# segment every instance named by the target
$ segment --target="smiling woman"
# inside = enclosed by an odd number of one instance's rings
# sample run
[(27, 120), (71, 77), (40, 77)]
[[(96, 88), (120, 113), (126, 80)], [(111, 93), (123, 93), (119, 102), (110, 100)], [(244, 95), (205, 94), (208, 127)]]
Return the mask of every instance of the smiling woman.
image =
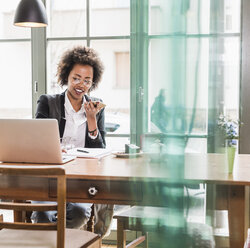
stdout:
[(103, 71), (103, 65), (95, 51), (89, 47), (79, 46), (65, 52), (59, 62), (57, 70), (58, 81), (59, 85), (64, 86), (66, 84), (67, 88), (63, 93), (54, 95), (43, 95), (39, 98), (36, 116), (38, 118), (55, 118), (58, 120), (60, 132), (60, 138), (70, 137), (75, 146), (101, 148), (105, 147), (104, 109), (101, 109), (94, 105), (92, 101), (99, 102), (102, 100), (87, 95), (99, 85)]
[[(104, 112), (104, 108), (99, 108), (98, 104), (101, 100), (88, 95), (90, 91), (94, 90), (100, 82), (103, 71), (103, 65), (95, 51), (89, 47), (79, 46), (65, 52), (60, 61), (57, 69), (58, 83), (62, 86), (67, 85), (67, 90), (60, 94), (50, 95), (43, 95), (39, 98), (38, 103), (36, 118), (54, 118), (58, 120), (61, 140), (70, 140), (71, 145), (78, 147), (99, 148), (105, 148), (106, 144), (105, 139)], [(72, 228), (78, 228), (87, 222), (90, 216), (92, 204), (86, 203), (67, 203), (67, 227)], [(56, 212), (49, 212), (34, 212), (32, 217), (35, 222), (56, 222)]]

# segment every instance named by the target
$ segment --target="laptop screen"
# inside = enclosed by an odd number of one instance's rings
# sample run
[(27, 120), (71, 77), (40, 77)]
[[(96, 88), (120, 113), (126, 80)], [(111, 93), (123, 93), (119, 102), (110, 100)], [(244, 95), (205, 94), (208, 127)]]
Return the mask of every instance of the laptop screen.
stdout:
[(0, 161), (5, 162), (39, 163), (54, 164), (59, 163), (63, 163), (62, 158), (58, 125), (57, 120), (53, 119), (0, 119)]

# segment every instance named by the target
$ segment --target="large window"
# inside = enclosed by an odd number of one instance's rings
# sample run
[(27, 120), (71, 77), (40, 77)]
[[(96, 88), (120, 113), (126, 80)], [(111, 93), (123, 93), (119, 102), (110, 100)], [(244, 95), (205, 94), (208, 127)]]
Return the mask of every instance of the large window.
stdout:
[(32, 104), (31, 69), (31, 52), (30, 29), (24, 29), (13, 26), (14, 14), (15, 9), (19, 1), (17, 0), (12, 0), (0, 5), (0, 66), (1, 70), (0, 91), (0, 118), (32, 118)]
[[(237, 119), (239, 115), (240, 58), (241, 32), (240, 34), (241, 21), (240, 16), (241, 0), (229, 1), (202, 0), (178, 1), (168, 1), (150, 0), (149, 4), (148, 38), (148, 54), (148, 84), (144, 88), (147, 92), (146, 104), (144, 114), (147, 118), (148, 123), (145, 127), (145, 132), (156, 133), (163, 133), (171, 135), (180, 132), (185, 135), (194, 137), (187, 142), (186, 152), (215, 152), (211, 149), (209, 143), (214, 147), (216, 120), (220, 114), (228, 115), (232, 118)], [(203, 137), (208, 138), (208, 147)]]
[[(39, 88), (45, 90), (39, 93), (58, 93), (64, 90), (58, 86), (56, 78), (56, 69), (60, 57), (65, 50), (77, 45), (84, 45), (93, 47), (98, 51), (105, 65), (105, 72), (99, 88), (92, 94), (103, 99), (106, 104), (106, 123), (108, 135), (112, 141), (114, 136), (122, 138), (120, 149), (131, 133), (133, 142), (141, 140), (141, 133), (168, 133), (175, 132), (180, 129), (197, 139), (211, 138), (214, 132), (213, 124), (220, 113), (229, 115), (233, 118), (237, 118), (239, 114), (239, 95), (241, 36), (241, 0), (218, 1), (214, 0), (166, 1), (162, 0), (134, 1), (125, 0), (121, 1), (107, 0), (55, 0), (45, 1), (49, 20), (48, 28), (33, 32), (46, 32), (44, 45), (43, 49), (31, 49), (31, 35), (30, 29), (13, 27), (14, 10), (20, 0), (11, 0), (0, 6), (0, 49), (1, 53), (0, 62), (3, 73), (1, 82), (0, 117), (31, 117), (32, 94), (31, 68), (41, 68), (40, 53), (46, 52), (45, 68), (46, 78), (45, 82), (38, 78), (38, 83), (47, 84)], [(166, 109), (166, 114), (158, 115), (157, 99), (161, 99), (162, 108)], [(188, 151), (197, 151), (197, 140), (192, 144), (191, 139), (188, 143)], [(202, 140), (198, 151), (212, 151)], [(32, 35), (33, 45), (41, 41), (40, 37)], [(31, 66), (31, 50), (38, 55)], [(185, 122), (177, 117), (185, 113)], [(136, 4), (141, 4), (142, 8), (135, 11)], [(173, 108), (178, 100), (178, 109)], [(36, 107), (36, 100), (34, 95), (34, 110)], [(208, 143), (213, 144), (214, 137)], [(141, 18), (143, 23), (138, 24)], [(175, 120), (170, 120), (174, 116)], [(132, 137), (137, 135), (136, 139)]]

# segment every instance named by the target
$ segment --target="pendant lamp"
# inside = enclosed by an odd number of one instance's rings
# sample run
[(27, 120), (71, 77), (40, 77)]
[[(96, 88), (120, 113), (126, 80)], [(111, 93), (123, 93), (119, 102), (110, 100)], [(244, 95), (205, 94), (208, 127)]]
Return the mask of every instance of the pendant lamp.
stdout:
[(44, 27), (48, 25), (46, 10), (44, 5), (42, 1), (40, 0), (21, 0), (16, 10), (14, 20), (14, 24), (15, 26), (28, 27)]

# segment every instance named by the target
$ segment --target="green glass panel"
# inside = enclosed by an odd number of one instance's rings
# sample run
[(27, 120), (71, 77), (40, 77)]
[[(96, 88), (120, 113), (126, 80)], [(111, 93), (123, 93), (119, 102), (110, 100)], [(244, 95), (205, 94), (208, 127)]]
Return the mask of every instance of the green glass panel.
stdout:
[[(216, 189), (213, 184), (205, 185), (184, 182), (185, 174), (185, 157), (187, 152), (203, 153), (210, 152), (225, 153), (225, 135), (218, 127), (218, 117), (222, 114), (237, 118), (238, 114), (238, 100), (240, 69), (240, 1), (165, 0), (137, 1), (131, 0), (131, 106), (135, 106), (131, 110), (131, 142), (141, 146), (148, 158), (145, 162), (145, 170), (151, 165), (157, 165), (163, 172), (162, 179), (149, 186), (144, 193), (150, 193), (161, 199), (156, 205), (163, 207), (165, 214), (154, 215), (154, 210), (143, 219), (143, 225), (145, 232), (150, 225), (156, 229), (149, 235), (149, 247), (195, 247), (197, 239), (214, 247), (215, 240), (213, 235)], [(225, 162), (222, 166), (226, 166), (226, 155)]]

